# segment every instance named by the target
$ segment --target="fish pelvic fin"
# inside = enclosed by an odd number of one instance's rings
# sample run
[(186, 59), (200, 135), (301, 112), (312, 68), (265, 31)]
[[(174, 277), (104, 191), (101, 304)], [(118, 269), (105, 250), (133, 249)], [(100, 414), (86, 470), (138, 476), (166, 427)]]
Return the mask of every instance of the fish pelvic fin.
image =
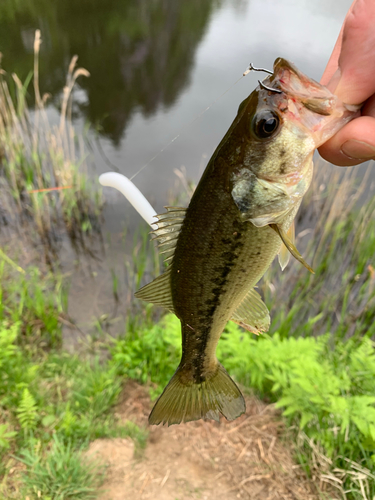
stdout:
[(291, 254), (301, 263), (313, 274), (315, 274), (315, 273), (311, 267), (306, 262), (301, 255), (295, 246), (290, 240), (286, 232), (283, 231), (281, 227), (277, 224), (269, 224), (269, 225), (280, 237), (284, 244), (288, 249)]
[(192, 380), (187, 383), (184, 381), (185, 377), (180, 366), (166, 387), (154, 406), (149, 417), (149, 424), (153, 425), (157, 425), (161, 423), (169, 425), (202, 419), (212, 419), (218, 421), (221, 414), (228, 420), (234, 420), (246, 411), (246, 407), (245, 402), (242, 394), (237, 386), (220, 363), (218, 363), (215, 373), (210, 377), (199, 383), (194, 383)]
[[(288, 264), (290, 259), (290, 255), (291, 255), (286, 245), (284, 244), (283, 243), (279, 252), (278, 256), (278, 260), (282, 271), (285, 269)], [(286, 234), (293, 246), (295, 247), (295, 224), (293, 220), (292, 222), (289, 229)]]

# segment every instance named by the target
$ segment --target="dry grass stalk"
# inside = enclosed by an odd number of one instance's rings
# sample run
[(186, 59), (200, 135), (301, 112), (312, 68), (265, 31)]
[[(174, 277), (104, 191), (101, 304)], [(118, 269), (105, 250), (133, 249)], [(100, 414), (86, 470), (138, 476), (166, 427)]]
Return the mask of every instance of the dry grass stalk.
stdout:
[[(99, 190), (95, 195), (86, 177), (85, 168), (86, 153), (82, 136), (78, 138), (78, 152), (76, 146), (77, 136), (72, 123), (72, 97), (74, 86), (78, 77), (82, 76), (89, 77), (88, 71), (82, 68), (76, 68), (77, 56), (74, 56), (70, 64), (63, 95), (59, 126), (51, 124), (46, 111), (46, 106), (49, 95), (41, 96), (39, 84), (39, 52), (42, 41), (40, 31), (36, 30), (34, 45), (34, 74), (33, 79), (35, 102), (35, 108), (31, 113), (26, 104), (27, 81), (24, 85), (16, 75), (12, 75), (15, 86), (15, 98), (12, 97), (6, 74), (2, 71), (0, 77), (0, 144), (1, 162), (4, 174), (2, 182), (5, 192), (9, 191), (18, 208), (18, 213), (25, 217), (29, 226), (32, 219), (43, 243), (51, 245), (56, 239), (56, 228), (63, 223), (70, 237), (76, 241), (82, 241), (83, 234), (99, 228), (98, 219), (102, 205)], [(62, 188), (68, 189), (56, 189), (53, 193), (50, 188)]]
[[(310, 454), (310, 466), (312, 474), (312, 478), (319, 482), (321, 490), (325, 490), (325, 485), (329, 485), (330, 489), (335, 488), (339, 492), (341, 497), (345, 500), (348, 498), (348, 494), (355, 492), (364, 500), (374, 500), (370, 498), (370, 484), (375, 481), (375, 476), (370, 470), (347, 458), (343, 458), (348, 464), (348, 468), (344, 470), (339, 468), (332, 468), (332, 461), (324, 454), (322, 449), (302, 431), (299, 431), (297, 441), (297, 446), (302, 449), (308, 447)], [(344, 484), (349, 477), (351, 485), (350, 490), (344, 490)]]

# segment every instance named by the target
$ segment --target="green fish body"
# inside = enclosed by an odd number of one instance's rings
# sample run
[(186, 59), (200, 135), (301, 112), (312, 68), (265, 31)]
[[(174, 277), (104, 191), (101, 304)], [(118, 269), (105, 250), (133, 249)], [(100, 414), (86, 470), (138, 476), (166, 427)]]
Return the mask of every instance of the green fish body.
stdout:
[(165, 273), (136, 293), (136, 297), (161, 305), (174, 312), (181, 321), (182, 337), (182, 358), (175, 374), (156, 403), (148, 419), (151, 424), (167, 423), (172, 424), (205, 418), (218, 420), (221, 414), (231, 421), (246, 411), (243, 395), (215, 356), (216, 346), (227, 322), (231, 319), (250, 331), (258, 334), (269, 329), (270, 318), (267, 308), (254, 288), (278, 253), (282, 269), (287, 264), (289, 252), (308, 267), (294, 246), (294, 220), (302, 199), (310, 184), (313, 170), (312, 156), (315, 149), (355, 116), (357, 110), (345, 105), (324, 87), (302, 74), (290, 63), (280, 58), (275, 61), (273, 75), (269, 77), (240, 105), (237, 116), (209, 162), (187, 209), (169, 207), (167, 213), (158, 216), (158, 228), (154, 233), (169, 265)]

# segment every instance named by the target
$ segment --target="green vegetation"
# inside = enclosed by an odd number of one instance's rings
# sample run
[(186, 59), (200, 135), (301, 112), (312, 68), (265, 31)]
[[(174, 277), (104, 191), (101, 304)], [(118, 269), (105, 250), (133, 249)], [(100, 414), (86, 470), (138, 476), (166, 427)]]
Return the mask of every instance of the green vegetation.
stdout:
[[(279, 334), (265, 335), (257, 338), (230, 322), (219, 343), (218, 356), (231, 375), (246, 388), (258, 390), (261, 395), (276, 402), (276, 406), (283, 409), (289, 427), (298, 429), (299, 439), (302, 443), (299, 456), (307, 473), (322, 474), (334, 469), (339, 471), (343, 490), (352, 492), (346, 498), (361, 498), (361, 480), (365, 487), (370, 499), (375, 495), (375, 396), (374, 386), (375, 372), (375, 345), (369, 338), (351, 338), (346, 341), (335, 339), (328, 333), (317, 338), (281, 338)], [(181, 351), (178, 319), (170, 313), (156, 325), (134, 332), (125, 339), (117, 341), (112, 349), (112, 361), (117, 367), (117, 373), (145, 382), (153, 381), (151, 396), (156, 397), (169, 381), (179, 363)], [(324, 455), (317, 467), (316, 447)]]
[[(297, 457), (307, 473), (339, 487), (343, 497), (351, 500), (368, 499), (375, 495), (375, 345), (373, 341), (375, 222), (371, 219), (372, 201), (360, 208), (349, 206), (342, 221), (342, 208), (339, 204), (345, 183), (335, 196), (324, 198), (331, 220), (326, 219), (304, 252), (315, 264), (316, 275), (310, 277), (293, 262), (285, 277), (271, 269), (262, 286), (275, 318), (274, 332), (257, 338), (230, 322), (219, 343), (218, 356), (233, 377), (247, 390), (254, 390), (281, 409), (297, 447)], [(18, 498), (9, 471), (16, 464), (23, 464), (24, 470), (18, 477), (18, 490), (31, 498), (94, 498), (103, 474), (103, 468), (94, 462), (88, 462), (83, 453), (89, 442), (99, 437), (130, 436), (140, 451), (146, 444), (147, 432), (131, 422), (120, 422), (113, 412), (124, 380), (131, 378), (148, 384), (153, 399), (159, 394), (173, 374), (179, 362), (181, 351), (179, 321), (171, 313), (154, 322), (156, 312), (150, 304), (129, 315), (123, 338), (107, 340), (103, 331), (101, 348), (107, 347), (111, 356), (105, 360), (94, 350), (74, 355), (62, 351), (61, 322), (66, 320), (66, 291), (61, 275), (42, 272), (34, 267), (22, 269), (2, 252), (0, 259), (0, 443), (2, 484), (0, 492), (7, 498)], [(151, 270), (146, 255), (151, 249), (145, 235), (134, 243), (133, 266), (127, 263), (129, 286), (134, 290)], [(290, 297), (289, 303), (278, 299), (279, 293)], [(153, 254), (151, 266), (158, 267), (158, 258)], [(339, 258), (341, 248), (347, 248), (343, 258)], [(114, 280), (114, 297), (118, 285)]]
[(38, 448), (34, 446), (28, 449), (22, 450), (22, 462), (28, 467), (24, 479), (26, 490), (39, 498), (68, 499), (81, 499), (88, 500), (97, 498), (97, 487), (100, 485), (103, 474), (102, 467), (92, 461), (85, 459), (70, 443), (66, 446), (58, 441), (56, 434), (53, 440), (53, 445), (46, 457), (41, 458)]
[[(297, 446), (298, 459), (307, 473), (339, 488), (344, 499), (355, 500), (375, 498), (375, 348), (374, 339), (375, 295), (375, 244), (374, 197), (358, 207), (366, 187), (367, 175), (359, 185), (354, 173), (340, 178), (340, 174), (317, 176), (312, 189), (304, 201), (297, 225), (297, 244), (316, 271), (311, 276), (297, 262), (291, 262), (284, 274), (273, 264), (260, 286), (273, 318), (270, 334), (257, 338), (233, 324), (228, 325), (219, 344), (218, 356), (232, 376), (247, 390), (254, 390), (281, 409)], [(125, 379), (130, 378), (149, 385), (151, 398), (155, 399), (173, 375), (181, 356), (180, 326), (175, 316), (169, 314), (159, 319), (160, 312), (139, 302), (127, 319), (124, 336), (117, 339), (107, 338), (104, 325), (97, 321), (101, 339), (100, 352), (94, 347), (74, 355), (63, 351), (61, 325), (67, 321), (67, 289), (63, 276), (33, 266), (23, 269), (0, 249), (0, 476), (0, 498), (94, 499), (103, 476), (103, 467), (85, 456), (84, 451), (92, 440), (102, 437), (128, 437), (134, 440), (138, 452), (146, 446), (147, 431), (132, 422), (119, 420), (114, 411)], [(22, 84), (16, 76), (0, 75), (0, 126), (1, 186), (4, 190), (4, 207), (23, 228), (24, 221), (43, 243), (48, 261), (55, 255), (58, 229), (64, 227), (76, 248), (85, 247), (84, 236), (99, 228), (100, 196), (93, 191), (82, 171), (85, 155), (82, 138), (76, 138), (71, 122), (73, 85), (79, 76), (88, 76), (84, 69), (75, 69), (76, 58), (70, 65), (61, 111), (59, 126), (51, 126), (39, 91), (38, 70), (39, 39), (36, 35), (34, 71)], [(134, 291), (160, 271), (160, 261), (146, 231), (135, 236), (132, 254), (125, 259), (128, 290)], [(26, 105), (27, 89), (33, 77), (36, 108), (32, 116)], [(112, 289), (115, 302), (119, 302), (119, 278), (112, 270)], [(9, 472), (19, 467), (17, 475)], [(309, 243), (303, 243), (308, 233)]]
[(63, 311), (66, 307), (67, 291), (64, 287), (62, 277), (57, 273), (53, 274), (49, 272), (42, 273), (36, 266), (31, 266), (25, 271), (21, 268), (12, 266), (0, 259), (0, 321), (2, 325), (11, 324), (13, 329), (17, 324), (18, 332), (17, 336), (19, 344), (23, 343), (29, 349), (34, 351), (37, 346), (46, 347), (59, 346), (61, 342), (60, 321), (64, 316)]
[[(246, 386), (255, 388), (276, 402), (276, 407), (283, 408), (283, 415), (287, 418), (289, 426), (297, 425), (304, 438), (300, 456), (307, 472), (328, 473), (321, 460), (320, 467), (324, 470), (312, 471), (316, 462), (313, 458), (316, 449), (308, 443), (313, 443), (329, 460), (331, 469), (339, 469), (343, 490), (352, 492), (347, 498), (361, 498), (361, 487), (359, 479), (365, 483), (369, 498), (373, 498), (375, 491), (374, 479), (375, 475), (375, 396), (374, 387), (375, 365), (375, 344), (366, 338), (357, 341), (353, 338), (343, 342), (338, 339), (332, 347), (332, 339), (329, 334), (316, 338), (296, 338), (281, 339), (279, 335), (261, 337), (258, 341), (230, 325), (224, 340), (220, 347), (220, 355), (229, 371), (240, 382)], [(349, 465), (358, 463), (358, 469)]]
[[(90, 75), (87, 71), (81, 68), (75, 69), (77, 57), (72, 58), (62, 99), (59, 125), (53, 125), (46, 109), (47, 95), (41, 96), (39, 88), (39, 50), (41, 42), (39, 30), (37, 30), (34, 45), (34, 68), (23, 84), (14, 73), (11, 78), (4, 72), (0, 71), (0, 156), (2, 171), (0, 182), (2, 190), (2, 202), (5, 207), (5, 215), (16, 225), (20, 224), (23, 232), (26, 230), (31, 240), (38, 234), (37, 244), (41, 240), (44, 246), (47, 259), (50, 263), (55, 253), (60, 231), (64, 229), (76, 248), (86, 248), (84, 236), (100, 229), (99, 220), (102, 205), (100, 192), (94, 190), (85, 173), (85, 160), (87, 155), (84, 145), (83, 137), (77, 136), (72, 123), (72, 93), (77, 78)], [(32, 113), (27, 106), (27, 92), (32, 79), (35, 97), (35, 108)]]
[[(282, 410), (289, 429), (294, 433), (293, 438), (298, 444), (298, 457), (306, 472), (338, 488), (345, 499), (372, 499), (375, 493), (375, 369), (374, 319), (375, 281), (375, 222), (372, 217), (374, 198), (358, 208), (356, 204), (363, 194), (367, 176), (359, 186), (354, 174), (348, 174), (341, 182), (335, 174), (323, 182), (321, 177), (316, 180), (309, 198), (305, 201), (298, 227), (306, 228), (307, 223), (312, 226), (310, 243), (306, 245), (304, 253), (314, 264), (316, 274), (311, 276), (297, 263), (291, 262), (285, 274), (281, 273), (276, 262), (260, 285), (273, 316), (271, 333), (257, 338), (230, 322), (219, 343), (218, 356), (231, 375), (246, 389), (255, 390)], [(141, 328), (129, 328), (126, 337), (115, 342), (111, 349), (112, 359), (118, 374), (135, 378), (141, 382), (152, 382), (151, 396), (155, 398), (169, 381), (179, 363), (181, 353), (179, 323), (174, 315), (166, 315), (159, 323)], [(317, 203), (313, 204), (311, 199), (320, 191)]]
[[(273, 266), (260, 286), (273, 316), (272, 333), (257, 338), (230, 322), (219, 343), (218, 356), (229, 372), (246, 391), (255, 391), (281, 409), (293, 441), (297, 443), (297, 457), (306, 473), (337, 486), (346, 500), (372, 499), (375, 494), (375, 379), (374, 308), (375, 278), (375, 223), (372, 217), (374, 199), (358, 208), (356, 202), (363, 192), (366, 179), (358, 186), (353, 178), (344, 179), (340, 184), (334, 177), (322, 184), (321, 178), (313, 187), (311, 198), (319, 196), (317, 205), (306, 199), (298, 226), (311, 231), (310, 243), (303, 248), (306, 259), (313, 263), (316, 274), (311, 276), (296, 262), (291, 262), (284, 275)], [(103, 475), (103, 467), (85, 457), (84, 452), (90, 441), (100, 437), (131, 437), (139, 451), (146, 447), (147, 431), (132, 422), (119, 420), (114, 411), (124, 380), (130, 378), (149, 385), (151, 398), (156, 398), (174, 373), (181, 356), (180, 326), (176, 316), (169, 314), (157, 320), (159, 312), (150, 305), (138, 304), (127, 318), (124, 336), (117, 339), (108, 338), (102, 328), (99, 353), (94, 342), (90, 350), (80, 348), (80, 356), (69, 354), (62, 349), (61, 323), (66, 321), (67, 288), (61, 275), (42, 271), (35, 267), (22, 268), (1, 250), (0, 255), (0, 463), (0, 497), (11, 498), (95, 498)], [(146, 231), (134, 239), (134, 251), (125, 261), (129, 290), (135, 290), (159, 270), (159, 258), (152, 250)], [(117, 295), (119, 283), (112, 272), (114, 300)], [(15, 476), (9, 471), (22, 465), (22, 470)], [(103, 358), (103, 347), (111, 355)], [(299, 248), (304, 241), (297, 240)]]
[(125, 376), (137, 380), (142, 383), (150, 382), (154, 383), (150, 390), (150, 394), (153, 400), (159, 395), (174, 373), (179, 363), (181, 356), (181, 343), (180, 324), (178, 319), (173, 315), (169, 314), (161, 319), (157, 324), (144, 324), (142, 329), (137, 325), (133, 325), (128, 329), (125, 338), (116, 340), (111, 349), (112, 359), (112, 363), (118, 375)]
[[(328, 332), (334, 333), (336, 338), (344, 339), (354, 335), (365, 335), (371, 338), (375, 333), (374, 327), (375, 309), (375, 259), (375, 221), (373, 217), (375, 198), (366, 193), (370, 171), (368, 169), (360, 183), (357, 171), (347, 171), (344, 176), (338, 171), (322, 174), (328, 166), (317, 164), (318, 174), (314, 179), (312, 188), (304, 199), (297, 224), (297, 245), (303, 252), (307, 261), (312, 265), (316, 275), (307, 274), (301, 265), (289, 265), (282, 274), (276, 261), (260, 284), (272, 317), (271, 332), (278, 332), (282, 338), (316, 335)], [(358, 207), (358, 201), (363, 202), (362, 206)], [(305, 236), (298, 237), (299, 232)]]
[(65, 299), (60, 277), (49, 274), (43, 275), (34, 268), (27, 269), (25, 273), (15, 269), (3, 260), (0, 264), (0, 428), (0, 474), (4, 477), (0, 486), (0, 497), (17, 498), (9, 469), (22, 462), (25, 466), (21, 482), (21, 493), (32, 498), (44, 498), (59, 499), (72, 498), (89, 499), (94, 498), (102, 477), (102, 467), (84, 458), (82, 451), (90, 441), (100, 437), (129, 437), (134, 439), (138, 451), (145, 447), (147, 432), (131, 422), (119, 422), (112, 410), (118, 399), (121, 388), (122, 379), (112, 361), (100, 362), (97, 354), (70, 355), (61, 349), (61, 321)]

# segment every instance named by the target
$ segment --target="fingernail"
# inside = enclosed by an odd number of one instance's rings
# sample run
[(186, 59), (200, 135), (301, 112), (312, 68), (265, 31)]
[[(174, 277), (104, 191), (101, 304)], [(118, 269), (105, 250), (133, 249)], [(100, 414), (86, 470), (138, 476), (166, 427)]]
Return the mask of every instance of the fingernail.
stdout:
[(341, 150), (342, 153), (351, 159), (366, 160), (370, 159), (375, 158), (375, 146), (368, 144), (364, 142), (352, 139), (347, 141), (342, 145)]

